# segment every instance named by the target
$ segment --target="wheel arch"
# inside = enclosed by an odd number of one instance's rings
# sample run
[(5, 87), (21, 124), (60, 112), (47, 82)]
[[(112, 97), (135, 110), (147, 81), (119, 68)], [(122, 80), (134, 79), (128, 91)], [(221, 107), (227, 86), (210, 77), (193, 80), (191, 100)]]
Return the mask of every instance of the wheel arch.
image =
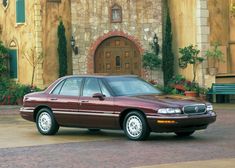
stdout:
[(49, 106), (45, 105), (40, 105), (35, 108), (33, 116), (34, 122), (36, 121), (37, 114), (41, 109), (46, 108), (50, 110), (51, 112), (52, 110)]
[(120, 115), (119, 120), (119, 124), (121, 129), (123, 129), (123, 124), (125, 117), (129, 112), (133, 111), (137, 111), (141, 113), (144, 117), (146, 120), (147, 122), (147, 118), (146, 115), (142, 110), (135, 108), (130, 108), (123, 110)]

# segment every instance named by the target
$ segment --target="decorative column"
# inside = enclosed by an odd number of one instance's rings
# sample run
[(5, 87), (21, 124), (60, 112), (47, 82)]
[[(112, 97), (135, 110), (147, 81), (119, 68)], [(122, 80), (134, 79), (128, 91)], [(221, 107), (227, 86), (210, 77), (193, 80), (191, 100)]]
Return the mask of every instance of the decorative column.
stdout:
[[(77, 31), (77, 27), (79, 24), (79, 19), (77, 17), (77, 12), (80, 8), (77, 3), (77, 0), (71, 0), (71, 15), (72, 31), (72, 36), (73, 36), (75, 40), (75, 45), (78, 41), (76, 40), (78, 40), (77, 36), (78, 32)], [(75, 54), (72, 50), (72, 68), (73, 66), (72, 73), (75, 74), (80, 74), (79, 69), (79, 56), (80, 52), (81, 52), (80, 49), (78, 54)]]
[[(35, 54), (36, 58), (37, 58), (41, 57), (43, 53), (42, 52), (42, 24), (41, 7), (40, 0), (34, 0), (34, 24), (35, 26), (34, 30), (35, 38)], [(44, 87), (43, 76), (43, 57), (39, 62), (37, 66), (36, 65), (35, 78), (35, 83), (38, 87), (42, 88)]]
[[(210, 46), (209, 36), (210, 34), (210, 28), (208, 22), (209, 14), (207, 0), (196, 0), (196, 14), (197, 38), (197, 45), (199, 50), (201, 51), (199, 56), (204, 57), (205, 57), (205, 52)], [(208, 65), (207, 60), (205, 60), (202, 65), (200, 65), (198, 72), (198, 81), (201, 86), (205, 86), (209, 87), (211, 84), (215, 82), (215, 76), (212, 76), (208, 75), (207, 71)]]

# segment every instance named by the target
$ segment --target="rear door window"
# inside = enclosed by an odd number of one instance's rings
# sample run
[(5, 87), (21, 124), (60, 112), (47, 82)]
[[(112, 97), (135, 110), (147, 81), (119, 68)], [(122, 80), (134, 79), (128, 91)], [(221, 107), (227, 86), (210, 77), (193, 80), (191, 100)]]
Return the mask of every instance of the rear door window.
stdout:
[(82, 83), (82, 78), (69, 78), (64, 81), (63, 81), (53, 90), (52, 94), (62, 95), (67, 96), (79, 96), (80, 94), (80, 90)]

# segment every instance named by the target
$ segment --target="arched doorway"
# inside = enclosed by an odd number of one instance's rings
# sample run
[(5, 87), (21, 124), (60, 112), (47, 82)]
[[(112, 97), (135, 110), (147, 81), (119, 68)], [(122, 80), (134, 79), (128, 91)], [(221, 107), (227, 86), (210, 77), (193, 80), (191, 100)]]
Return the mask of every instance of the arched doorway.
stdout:
[(105, 40), (98, 46), (96, 50), (94, 59), (95, 67), (95, 73), (101, 73), (118, 75), (123, 74), (130, 74), (141, 75), (141, 61), (140, 54), (137, 48), (133, 42), (128, 39), (123, 37), (118, 36), (116, 37), (111, 37)]

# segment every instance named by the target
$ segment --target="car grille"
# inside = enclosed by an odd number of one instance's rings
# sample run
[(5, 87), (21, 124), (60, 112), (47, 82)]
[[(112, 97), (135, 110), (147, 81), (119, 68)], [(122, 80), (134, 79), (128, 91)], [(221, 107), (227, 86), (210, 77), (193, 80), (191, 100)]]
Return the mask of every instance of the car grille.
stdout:
[(203, 104), (197, 104), (193, 105), (188, 105), (183, 107), (183, 112), (186, 114), (193, 114), (191, 115), (196, 114), (201, 114), (206, 112), (206, 106)]

